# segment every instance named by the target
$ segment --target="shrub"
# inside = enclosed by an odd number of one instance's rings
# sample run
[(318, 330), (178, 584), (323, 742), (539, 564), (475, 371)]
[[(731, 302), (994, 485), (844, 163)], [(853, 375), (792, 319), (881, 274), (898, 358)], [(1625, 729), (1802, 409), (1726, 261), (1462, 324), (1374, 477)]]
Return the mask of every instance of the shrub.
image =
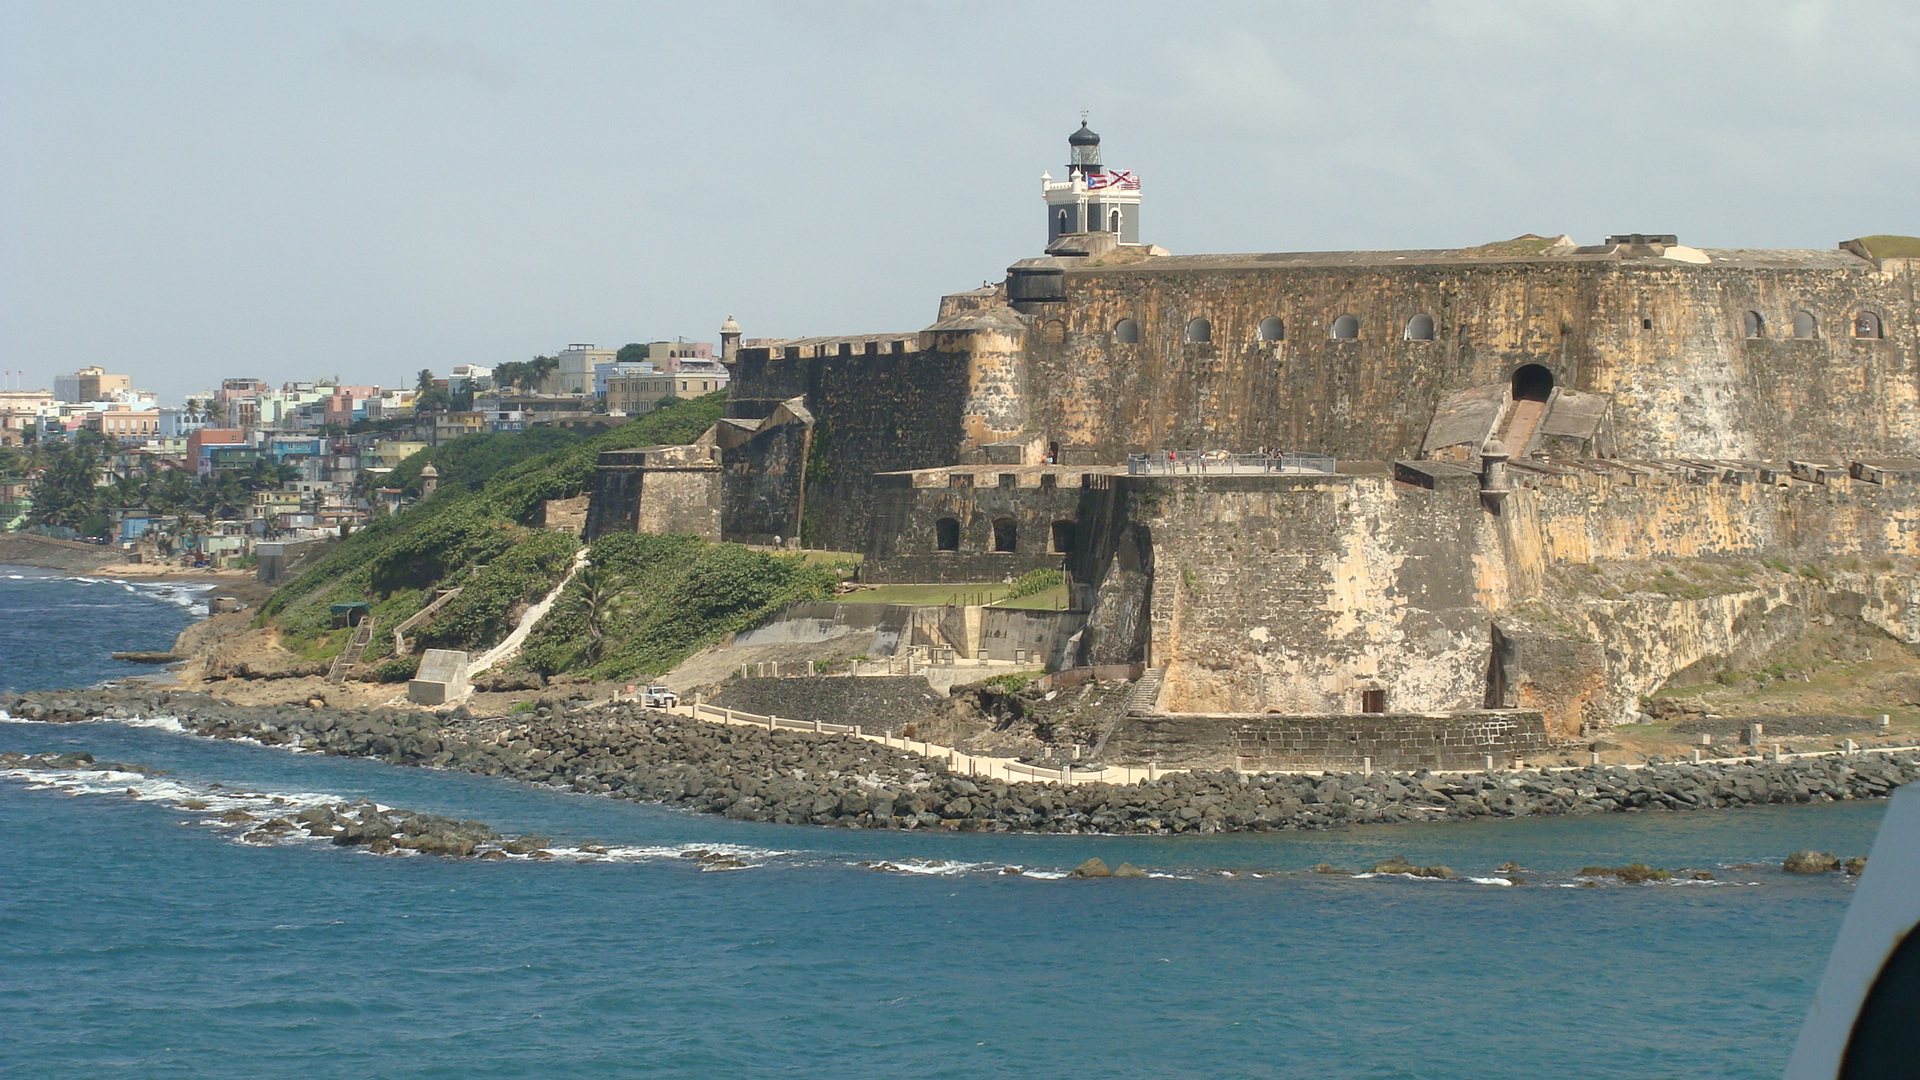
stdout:
[(382, 683), (398, 683), (410, 681), (417, 672), (420, 658), (413, 656), (391, 658), (371, 668), (364, 677), (366, 681)]
[(1038, 594), (1063, 584), (1064, 579), (1060, 570), (1053, 568), (1043, 568), (1026, 573), (1015, 580), (1005, 599), (1016, 599)]

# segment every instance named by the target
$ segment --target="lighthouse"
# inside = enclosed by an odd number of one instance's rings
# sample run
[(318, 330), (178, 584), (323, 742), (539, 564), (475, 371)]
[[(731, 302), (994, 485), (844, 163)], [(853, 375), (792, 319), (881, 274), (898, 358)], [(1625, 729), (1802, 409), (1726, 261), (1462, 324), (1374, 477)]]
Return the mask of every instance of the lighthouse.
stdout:
[(1042, 182), (1048, 222), (1048, 245), (1071, 234), (1109, 232), (1120, 245), (1139, 246), (1140, 182), (1131, 171), (1104, 168), (1101, 158), (1101, 137), (1087, 126), (1084, 117), (1080, 128), (1069, 136), (1069, 164), (1066, 179), (1058, 181), (1043, 173)]

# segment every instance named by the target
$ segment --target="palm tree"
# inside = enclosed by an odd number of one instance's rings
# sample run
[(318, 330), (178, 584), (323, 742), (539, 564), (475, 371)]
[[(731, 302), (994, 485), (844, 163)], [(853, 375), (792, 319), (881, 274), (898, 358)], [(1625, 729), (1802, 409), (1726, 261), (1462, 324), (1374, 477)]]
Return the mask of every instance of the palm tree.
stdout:
[(575, 578), (578, 589), (574, 601), (575, 608), (584, 620), (587, 636), (586, 655), (591, 662), (598, 662), (604, 654), (607, 645), (609, 624), (625, 606), (626, 600), (622, 594), (621, 583), (613, 572), (603, 564), (590, 564)]

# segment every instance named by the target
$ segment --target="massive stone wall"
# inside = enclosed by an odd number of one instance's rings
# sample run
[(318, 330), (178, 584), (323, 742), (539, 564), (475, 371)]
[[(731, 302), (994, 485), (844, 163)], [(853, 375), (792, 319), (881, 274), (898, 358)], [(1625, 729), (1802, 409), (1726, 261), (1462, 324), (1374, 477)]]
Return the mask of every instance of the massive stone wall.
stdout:
[[(1116, 266), (1066, 266), (1061, 300), (1023, 304), (1038, 327), (1025, 346), (1020, 410), (1007, 409), (997, 379), (969, 403), (967, 423), (996, 435), (1095, 447), (1111, 461), (1130, 449), (1282, 446), (1368, 460), (1414, 456), (1436, 405), (1449, 392), (1505, 382), (1521, 364), (1545, 365), (1560, 385), (1612, 395), (1619, 453), (1651, 456), (1774, 457), (1812, 453), (1920, 453), (1914, 260), (1868, 260), (1846, 252), (1724, 252), (1700, 254), (1705, 263), (1605, 255), (1476, 260), (1431, 252), (1157, 258)], [(1881, 317), (1881, 338), (1852, 337), (1852, 319), (1862, 310)], [(1407, 340), (1408, 323), (1421, 314), (1435, 320), (1433, 340)], [(1793, 317), (1805, 310), (1818, 319), (1814, 338), (1794, 339)], [(1333, 322), (1344, 314), (1359, 319), (1357, 337), (1336, 339)], [(1284, 340), (1259, 340), (1267, 318), (1283, 321)], [(1207, 319), (1210, 341), (1187, 341), (1193, 319)], [(1139, 326), (1137, 344), (1115, 340), (1122, 319)], [(1749, 311), (1762, 316), (1762, 337), (1746, 337)]]
[(1286, 716), (1281, 715), (1187, 714), (1125, 718), (1109, 738), (1105, 757), (1118, 762), (1153, 762), (1170, 767), (1258, 769), (1307, 766), (1336, 768), (1451, 769), (1484, 767), (1488, 755), (1503, 765), (1513, 756), (1548, 750), (1549, 739), (1537, 710), (1470, 710), (1449, 715), (1397, 714)]
[(1076, 469), (1056, 466), (950, 467), (876, 476), (875, 505), (861, 578), (872, 582), (989, 582), (1006, 580), (1035, 569), (1060, 566), (1072, 548), (1083, 473)]
[(721, 538), (722, 479), (714, 448), (708, 441), (686, 446), (665, 446), (601, 452), (596, 461), (594, 484), (586, 516), (584, 534), (588, 541), (611, 532), (632, 532), (694, 535), (716, 540)]
[[(795, 494), (793, 512), (808, 546), (840, 550), (863, 550), (871, 531), (875, 474), (949, 464), (961, 459), (964, 441), (961, 417), (972, 353), (945, 348), (922, 348), (919, 334), (861, 339), (834, 339), (767, 349), (745, 349), (729, 398), (729, 416), (770, 415), (785, 399), (800, 397), (815, 419), (805, 459), (794, 463), (792, 445), (776, 440), (729, 452), (729, 486), (751, 484), (755, 476), (775, 473), (794, 478), (796, 463), (804, 467), (804, 509)], [(752, 517), (728, 524), (728, 535), (781, 531), (768, 526), (783, 515), (764, 498)]]
[[(1096, 588), (1085, 639), (1107, 659), (1129, 625), (1147, 627), (1142, 659), (1167, 669), (1160, 704), (1168, 712), (1334, 714), (1384, 709), (1442, 713), (1508, 705), (1540, 710), (1555, 735), (1628, 718), (1642, 696), (1688, 668), (1758, 656), (1833, 614), (1862, 621), (1909, 642), (1920, 642), (1913, 571), (1920, 545), (1920, 462), (1749, 467), (1740, 463), (1618, 461), (1516, 469), (1514, 491), (1488, 500), (1471, 471), (1443, 464), (1358, 467), (1338, 476), (1106, 476), (1089, 486), (1084, 543), (1069, 565)], [(1576, 570), (1703, 559), (1739, 561), (1713, 583), (1689, 584), (1657, 576), (1623, 592), (1584, 587)]]

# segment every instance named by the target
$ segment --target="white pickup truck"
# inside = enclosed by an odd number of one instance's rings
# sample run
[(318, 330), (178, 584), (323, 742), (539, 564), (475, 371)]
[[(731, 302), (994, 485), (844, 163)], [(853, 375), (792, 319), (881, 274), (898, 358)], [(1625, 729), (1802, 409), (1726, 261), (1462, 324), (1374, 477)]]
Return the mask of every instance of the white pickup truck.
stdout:
[(645, 688), (641, 696), (641, 703), (647, 708), (672, 709), (679, 704), (679, 697), (667, 687), (663, 685), (650, 685)]

